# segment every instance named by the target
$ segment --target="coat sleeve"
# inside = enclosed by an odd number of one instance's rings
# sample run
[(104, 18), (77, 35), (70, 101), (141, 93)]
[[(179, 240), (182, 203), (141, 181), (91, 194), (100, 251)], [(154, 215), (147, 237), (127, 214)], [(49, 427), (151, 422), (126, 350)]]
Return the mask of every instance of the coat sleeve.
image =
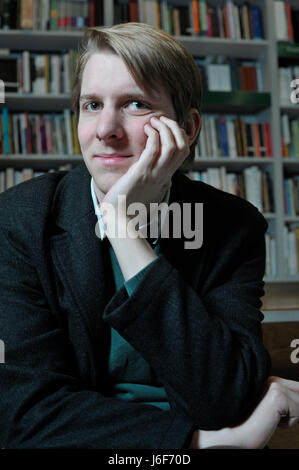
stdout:
[(105, 397), (96, 391), (87, 389), (77, 377), (76, 368), (69, 352), (68, 339), (65, 331), (48, 307), (35, 269), (19, 241), (2, 226), (0, 230), (0, 337), (5, 347), (5, 362), (0, 364), (0, 448), (100, 448), (113, 449), (146, 448), (152, 449), (183, 448), (192, 428), (191, 422), (175, 410), (163, 411), (153, 406), (126, 402), (112, 398)]
[[(226, 426), (239, 424), (254, 408), (262, 391), (265, 380), (270, 372), (270, 357), (263, 345), (261, 326), (263, 316), (260, 311), (265, 263), (265, 244), (264, 235), (267, 224), (255, 208), (246, 227), (242, 229), (241, 240), (234, 249), (230, 241), (221, 247), (219, 256), (205, 279), (200, 281), (211, 287), (202, 290), (200, 285), (191, 285), (166, 257), (162, 254), (146, 273), (137, 288), (129, 298), (124, 288), (118, 291), (107, 306), (103, 318), (137, 349), (150, 364), (166, 390), (171, 407), (191, 421), (196, 429), (218, 429)], [(222, 275), (217, 278), (216, 271), (222, 271)], [(213, 249), (217, 252), (216, 244)]]

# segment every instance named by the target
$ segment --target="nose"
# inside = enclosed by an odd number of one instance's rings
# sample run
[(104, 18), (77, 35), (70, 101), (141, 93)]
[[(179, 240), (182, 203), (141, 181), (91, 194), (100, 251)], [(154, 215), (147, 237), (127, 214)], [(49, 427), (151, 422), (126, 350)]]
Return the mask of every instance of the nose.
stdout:
[(121, 118), (116, 110), (112, 109), (107, 109), (103, 108), (99, 114), (97, 124), (97, 139), (109, 142), (110, 141), (116, 141), (122, 138), (124, 134), (124, 130)]

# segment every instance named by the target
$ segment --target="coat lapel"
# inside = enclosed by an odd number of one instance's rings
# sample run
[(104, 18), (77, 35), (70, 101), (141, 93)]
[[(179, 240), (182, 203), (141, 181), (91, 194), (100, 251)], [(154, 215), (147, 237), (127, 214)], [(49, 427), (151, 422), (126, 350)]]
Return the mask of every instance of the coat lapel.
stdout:
[[(61, 186), (58, 187), (52, 213), (54, 211), (57, 231), (51, 240), (51, 251), (54, 267), (62, 285), (61, 303), (65, 306), (70, 317), (67, 322), (73, 326), (74, 322), (81, 329), (82, 341), (86, 335), (87, 344), (90, 344), (90, 358), (80, 356), (79, 360), (84, 362), (84, 366), (94, 370), (94, 359), (98, 357), (103, 366), (104, 351), (108, 351), (107, 344), (109, 337), (106, 324), (102, 320), (102, 313), (112, 294), (113, 285), (109, 276), (109, 269), (104, 269), (107, 264), (107, 252), (104, 248), (105, 241), (101, 241), (95, 234), (95, 226), (97, 221), (90, 193), (90, 175), (84, 165), (69, 173), (62, 181)], [(99, 376), (98, 371), (89, 370), (90, 374)], [(85, 354), (85, 348), (82, 348), (81, 354)]]

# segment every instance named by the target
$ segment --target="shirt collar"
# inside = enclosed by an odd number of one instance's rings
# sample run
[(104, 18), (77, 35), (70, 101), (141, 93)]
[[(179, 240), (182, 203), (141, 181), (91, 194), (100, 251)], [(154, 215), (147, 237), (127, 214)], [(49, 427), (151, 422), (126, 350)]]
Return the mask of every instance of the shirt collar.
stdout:
[[(91, 195), (94, 207), (98, 220), (101, 239), (102, 241), (106, 236), (104, 226), (98, 204), (102, 201), (98, 201), (94, 188), (94, 181), (92, 176), (90, 185)], [(154, 246), (157, 243), (160, 236), (164, 221), (168, 211), (159, 212), (159, 226), (158, 232), (159, 236), (153, 242)], [(150, 222), (139, 227), (139, 231), (145, 233), (150, 231), (150, 226), (156, 221), (156, 217), (150, 221)], [(170, 188), (169, 188), (161, 202), (165, 202), (168, 206), (170, 194)]]

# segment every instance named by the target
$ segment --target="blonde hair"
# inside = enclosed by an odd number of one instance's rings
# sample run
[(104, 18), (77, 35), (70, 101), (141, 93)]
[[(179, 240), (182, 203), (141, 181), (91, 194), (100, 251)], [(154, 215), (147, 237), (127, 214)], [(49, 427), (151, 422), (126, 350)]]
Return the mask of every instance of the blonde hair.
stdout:
[[(181, 127), (184, 127), (188, 110), (195, 107), (201, 115), (202, 87), (199, 69), (196, 65), (191, 54), (186, 50), (182, 44), (169, 34), (148, 24), (129, 22), (107, 27), (95, 27), (87, 29), (83, 39), (82, 50), (76, 68), (72, 93), (72, 107), (78, 119), (79, 116), (79, 104), (83, 71), (88, 60), (92, 54), (109, 48), (122, 58), (133, 78), (140, 87), (150, 94), (152, 90), (161, 87), (168, 93), (172, 100), (177, 119)], [(189, 156), (185, 163), (193, 161), (195, 152), (195, 146), (198, 140), (199, 134), (191, 146)]]

